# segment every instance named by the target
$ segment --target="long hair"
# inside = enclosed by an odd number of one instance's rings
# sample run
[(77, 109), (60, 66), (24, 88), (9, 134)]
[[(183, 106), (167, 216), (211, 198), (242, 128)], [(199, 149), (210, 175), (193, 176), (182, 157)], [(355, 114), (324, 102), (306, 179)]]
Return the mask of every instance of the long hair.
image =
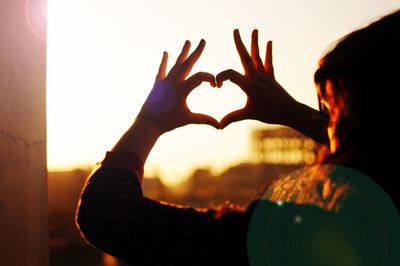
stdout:
[(319, 67), (315, 74), (314, 79), (318, 89), (319, 97), (328, 104), (330, 116), (329, 130), (333, 131), (333, 143), (336, 147), (336, 151), (332, 154), (326, 153), (321, 157), (320, 164), (340, 164), (359, 170), (379, 181), (383, 180), (382, 172), (394, 167), (390, 163), (390, 151), (398, 140), (398, 135), (393, 126), (398, 120), (396, 116), (398, 101), (394, 95), (400, 88), (400, 9), (363, 28), (355, 31), (346, 36), (337, 43), (335, 47), (320, 60)]
[(396, 108), (397, 100), (393, 94), (400, 90), (400, 9), (363, 28), (353, 32), (343, 38), (320, 60), (319, 67), (314, 76), (320, 100), (328, 105), (329, 117), (329, 130), (332, 134), (330, 140), (335, 151), (331, 152), (326, 147), (320, 154), (316, 164), (309, 168), (277, 180), (267, 195), (272, 201), (293, 201), (297, 203), (308, 203), (330, 210), (339, 210), (343, 197), (346, 193), (349, 183), (349, 178), (332, 180), (330, 173), (333, 166), (338, 165), (354, 169), (371, 177), (389, 192), (394, 188), (388, 179), (396, 174), (396, 165), (391, 162), (390, 157), (398, 139), (398, 135), (393, 125), (399, 120), (394, 116)]

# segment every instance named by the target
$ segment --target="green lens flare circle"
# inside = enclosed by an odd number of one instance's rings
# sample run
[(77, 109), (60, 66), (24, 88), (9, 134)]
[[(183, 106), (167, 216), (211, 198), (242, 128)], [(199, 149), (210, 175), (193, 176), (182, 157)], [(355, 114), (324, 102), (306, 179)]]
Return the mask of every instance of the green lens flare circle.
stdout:
[[(374, 181), (369, 177), (355, 170), (340, 166), (325, 165), (320, 167), (329, 179), (342, 184), (347, 184), (347, 189), (339, 201), (340, 208), (333, 211), (328, 211), (310, 204), (296, 204), (287, 200), (270, 202), (271, 190), (268, 190), (254, 208), (249, 224), (247, 239), (247, 252), (250, 266), (299, 266), (303, 265), (344, 266), (372, 266), (400, 265), (400, 216), (395, 204), (387, 193)], [(299, 178), (310, 173), (310, 168), (305, 168), (290, 175)]]

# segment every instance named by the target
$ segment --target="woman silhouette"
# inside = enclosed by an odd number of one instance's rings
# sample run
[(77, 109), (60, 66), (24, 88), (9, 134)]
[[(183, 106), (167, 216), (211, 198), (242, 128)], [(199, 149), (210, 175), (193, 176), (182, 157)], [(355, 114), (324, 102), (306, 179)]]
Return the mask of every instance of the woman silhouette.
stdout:
[[(223, 71), (214, 78), (213, 74), (202, 72), (187, 77), (205, 47), (205, 40), (201, 41), (193, 53), (189, 55), (190, 43), (186, 42), (174, 66), (166, 73), (168, 54), (164, 53), (154, 87), (134, 123), (93, 172), (85, 185), (77, 212), (77, 223), (84, 237), (95, 246), (129, 263), (136, 265), (346, 265), (400, 265), (400, 219), (396, 208), (390, 198), (375, 182), (390, 191), (388, 176), (393, 176), (394, 166), (387, 163), (390, 161), (388, 140), (393, 142), (397, 133), (379, 126), (381, 119), (388, 117), (393, 121), (395, 98), (389, 94), (399, 88), (400, 67), (400, 10), (344, 37), (321, 60), (315, 78), (322, 112), (316, 111), (294, 100), (275, 80), (272, 61), (272, 43), (268, 41), (265, 63), (259, 55), (257, 30), (253, 31), (250, 55), (242, 43), (238, 29), (234, 31), (234, 40), (245, 71), (244, 75), (232, 70)], [(280, 179), (269, 188), (263, 198), (250, 204), (246, 210), (201, 210), (162, 203), (143, 197), (141, 187), (144, 161), (160, 135), (176, 128), (192, 123), (208, 124), (222, 129), (231, 123), (251, 118), (263, 122), (289, 126), (327, 146), (317, 165)], [(202, 82), (208, 82), (213, 86), (221, 86), (226, 79), (234, 82), (248, 95), (248, 101), (245, 107), (226, 116), (220, 123), (209, 116), (191, 113), (186, 104), (187, 95)]]

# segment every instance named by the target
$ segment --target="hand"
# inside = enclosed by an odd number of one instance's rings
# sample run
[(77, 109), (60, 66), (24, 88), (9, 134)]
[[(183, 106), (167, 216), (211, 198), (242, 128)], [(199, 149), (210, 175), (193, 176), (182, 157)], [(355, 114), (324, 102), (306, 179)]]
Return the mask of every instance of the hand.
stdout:
[(216, 78), (218, 87), (221, 87), (225, 80), (229, 80), (239, 86), (247, 95), (247, 102), (244, 108), (233, 112), (227, 115), (221, 120), (220, 125), (221, 129), (234, 122), (246, 119), (254, 119), (265, 123), (280, 124), (286, 124), (288, 119), (290, 119), (290, 115), (297, 102), (293, 99), (275, 79), (272, 61), (272, 43), (270, 40), (267, 44), (265, 61), (264, 65), (259, 55), (258, 38), (258, 30), (252, 31), (251, 56), (248, 53), (241, 39), (239, 30), (234, 30), (234, 41), (246, 74), (243, 75), (232, 69), (226, 70), (218, 74)]
[(201, 40), (194, 52), (188, 56), (190, 48), (190, 42), (186, 41), (180, 54), (177, 59), (175, 64), (166, 76), (166, 70), (168, 58), (167, 52), (164, 52), (155, 83), (138, 116), (137, 120), (149, 123), (155, 126), (163, 133), (188, 124), (208, 124), (216, 128), (220, 128), (218, 121), (211, 117), (203, 114), (192, 113), (187, 106), (186, 99), (192, 90), (197, 87), (203, 82), (209, 82), (214, 88), (216, 85), (215, 78), (212, 74), (204, 72), (199, 72), (187, 78), (194, 65), (199, 58), (205, 46), (205, 41)]

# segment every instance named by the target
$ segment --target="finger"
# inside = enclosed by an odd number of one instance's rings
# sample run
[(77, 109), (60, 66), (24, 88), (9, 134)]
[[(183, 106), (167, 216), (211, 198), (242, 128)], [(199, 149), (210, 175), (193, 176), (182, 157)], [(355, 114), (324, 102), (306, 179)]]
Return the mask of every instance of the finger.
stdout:
[(220, 129), (220, 125), (218, 121), (212, 117), (204, 114), (195, 113), (191, 113), (191, 116), (190, 123), (195, 124), (207, 124), (217, 129)]
[(230, 69), (223, 71), (216, 76), (217, 86), (219, 88), (221, 87), (224, 81), (229, 80), (237, 85), (246, 93), (248, 92), (248, 88), (247, 84), (246, 79), (243, 75), (234, 70)]
[(238, 29), (235, 29), (234, 32), (234, 38), (235, 44), (241, 60), (243, 66), (246, 74), (250, 74), (255, 73), (255, 68), (253, 64), (252, 60), (246, 49), (246, 48), (241, 39), (240, 34)]
[(205, 47), (206, 42), (204, 41), (206, 40), (202, 39), (196, 48), (193, 52), (186, 60), (182, 65), (181, 74), (183, 78), (187, 78), (186, 77), (190, 72), (197, 61), (201, 55)]
[(240, 121), (246, 119), (247, 119), (247, 110), (245, 109), (241, 109), (232, 112), (225, 116), (220, 122), (220, 129), (223, 129), (230, 124), (234, 122)]
[(274, 77), (273, 59), (272, 56), (272, 41), (268, 41), (267, 44), (266, 49), (265, 66), (265, 70), (266, 72)]
[(191, 44), (190, 41), (186, 40), (181, 52), (178, 57), (174, 66), (173, 66), (168, 74), (169, 77), (174, 76), (174, 77), (177, 75), (180, 68), (182, 64), (186, 59), (189, 53)]
[(216, 84), (214, 75), (211, 74), (206, 72), (199, 72), (193, 75), (185, 81), (184, 80), (183, 87), (187, 96), (193, 89), (194, 89), (199, 86), (202, 82), (209, 82), (213, 88), (214, 86), (215, 88)]
[(257, 71), (261, 73), (264, 73), (265, 71), (262, 61), (259, 54), (258, 37), (258, 30), (254, 29), (252, 33), (251, 52), (251, 57), (254, 65)]
[(176, 65), (181, 65), (186, 59), (189, 53), (191, 45), (190, 41), (186, 40), (181, 52), (176, 61)]
[(166, 70), (168, 58), (168, 53), (165, 51), (164, 51), (161, 63), (160, 64), (158, 73), (156, 78), (160, 80), (163, 80), (165, 78), (166, 74)]

